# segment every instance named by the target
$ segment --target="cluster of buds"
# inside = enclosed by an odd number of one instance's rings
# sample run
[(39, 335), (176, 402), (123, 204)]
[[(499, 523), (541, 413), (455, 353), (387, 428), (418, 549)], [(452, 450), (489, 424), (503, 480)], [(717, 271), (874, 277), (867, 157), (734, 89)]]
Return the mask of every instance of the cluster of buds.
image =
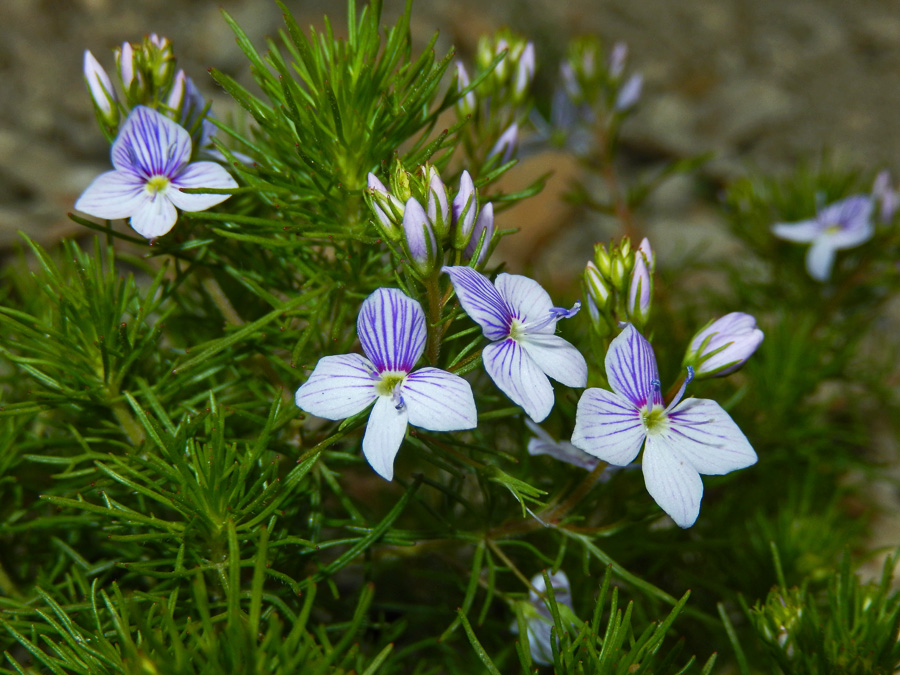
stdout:
[(571, 43), (567, 59), (561, 66), (561, 75), (564, 89), (573, 104), (578, 105), (586, 104), (591, 107), (600, 106), (618, 113), (622, 113), (632, 108), (640, 97), (643, 84), (643, 77), (639, 72), (625, 78), (628, 52), (627, 45), (623, 42), (617, 42), (613, 47), (608, 57), (604, 61), (600, 42), (595, 37), (584, 37), (575, 40)]
[[(456, 65), (456, 79), (458, 90), (462, 95), (455, 105), (459, 118), (471, 118), (466, 132), (472, 137), (465, 145), (473, 152), (481, 148), (490, 148), (486, 155), (477, 157), (478, 162), (505, 164), (514, 157), (518, 146), (520, 124), (527, 118), (531, 86), (535, 72), (535, 51), (533, 43), (504, 29), (495, 35), (481, 37), (476, 53), (474, 78), (470, 78), (465, 66), (459, 61)], [(475, 89), (467, 91), (473, 81), (480, 81)]]
[(177, 69), (171, 40), (151, 33), (138, 43), (125, 42), (114, 50), (120, 95), (106, 71), (89, 50), (84, 54), (84, 77), (98, 117), (104, 129), (113, 137), (117, 134), (119, 124), (134, 107), (141, 105), (153, 108), (186, 128), (191, 133), (194, 150), (211, 148), (211, 137), (217, 127), (207, 119), (208, 105), (195, 85), (182, 69)]
[(595, 244), (594, 260), (588, 262), (584, 274), (585, 296), (594, 328), (602, 336), (612, 334), (621, 321), (629, 321), (641, 331), (649, 319), (653, 292), (653, 273), (655, 269), (655, 256), (646, 237), (636, 249), (632, 248), (630, 240), (625, 236), (618, 245)]
[(494, 238), (493, 205), (489, 203), (479, 206), (478, 193), (467, 170), (462, 173), (458, 190), (452, 201), (436, 167), (430, 164), (423, 165), (415, 174), (408, 173), (398, 161), (389, 176), (390, 190), (372, 173), (368, 173), (366, 199), (375, 217), (373, 221), (385, 238), (402, 246), (411, 267), (421, 278), (428, 277), (441, 267), (445, 250), (455, 249), (457, 254), (456, 264), (464, 259), (477, 268), (483, 267), (495, 242)]
[(732, 312), (718, 319), (711, 321), (692, 338), (684, 358), (683, 367), (692, 367), (697, 379), (726, 376), (740, 368), (762, 343), (765, 334), (757, 327), (755, 318), (749, 314), (738, 312)]

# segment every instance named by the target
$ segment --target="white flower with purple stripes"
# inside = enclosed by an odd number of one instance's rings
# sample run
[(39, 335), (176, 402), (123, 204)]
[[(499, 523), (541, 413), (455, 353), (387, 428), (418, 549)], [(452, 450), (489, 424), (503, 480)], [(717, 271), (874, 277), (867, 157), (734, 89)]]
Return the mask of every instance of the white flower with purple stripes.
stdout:
[(426, 338), (425, 315), (419, 303), (395, 288), (379, 288), (363, 302), (357, 322), (357, 330), (365, 356), (354, 354), (328, 356), (320, 359), (309, 379), (297, 390), (295, 400), (298, 407), (311, 414), (331, 420), (345, 419), (361, 412), (373, 403), (362, 444), (364, 455), (374, 470), (386, 480), (392, 480), (394, 459), (404, 438), (408, 424), (432, 431), (450, 431), (476, 428), (477, 421), (476, 407), (470, 385), (461, 377), (439, 369), (428, 367), (411, 372), (423, 352)]
[(176, 208), (188, 211), (203, 211), (227, 199), (227, 194), (183, 193), (180, 188), (234, 189), (238, 185), (223, 167), (213, 162), (189, 162), (192, 147), (190, 135), (184, 128), (147, 106), (135, 106), (122, 126), (110, 152), (115, 169), (96, 178), (75, 203), (77, 210), (99, 218), (110, 219), (130, 218), (130, 227), (149, 240), (169, 232), (177, 220)]
[(721, 475), (756, 464), (757, 456), (745, 436), (725, 411), (714, 401), (690, 398), (681, 401), (686, 387), (693, 375), (693, 370), (688, 368), (688, 377), (675, 398), (666, 407), (660, 389), (659, 375), (652, 345), (629, 323), (612, 342), (605, 360), (607, 375), (612, 391), (596, 388), (587, 389), (579, 401), (572, 441), (573, 445), (613, 465), (623, 466), (633, 461), (644, 445), (642, 465), (647, 490), (659, 506), (682, 528), (691, 527), (698, 517), (704, 487), (699, 474)]
[(544, 420), (552, 409), (555, 398), (548, 376), (567, 386), (584, 387), (587, 381), (587, 366), (584, 358), (576, 348), (554, 333), (558, 319), (573, 317), (580, 307), (579, 302), (570, 310), (553, 306), (549, 295), (536, 281), (520, 275), (500, 274), (493, 284), (482, 274), (466, 266), (448, 266), (443, 269), (450, 277), (463, 310), (482, 327), (483, 335), (493, 342), (484, 348), (482, 355), (486, 371), (498, 387), (536, 422)]

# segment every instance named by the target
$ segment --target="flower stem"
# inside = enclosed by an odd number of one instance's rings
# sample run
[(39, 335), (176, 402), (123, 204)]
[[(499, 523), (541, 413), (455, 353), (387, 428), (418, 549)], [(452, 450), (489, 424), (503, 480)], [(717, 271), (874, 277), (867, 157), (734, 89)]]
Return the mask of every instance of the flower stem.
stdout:
[(441, 343), (445, 328), (440, 322), (443, 305), (438, 279), (438, 274), (433, 274), (425, 280), (427, 303), (427, 333), (426, 354), (429, 361), (432, 365), (437, 365)]

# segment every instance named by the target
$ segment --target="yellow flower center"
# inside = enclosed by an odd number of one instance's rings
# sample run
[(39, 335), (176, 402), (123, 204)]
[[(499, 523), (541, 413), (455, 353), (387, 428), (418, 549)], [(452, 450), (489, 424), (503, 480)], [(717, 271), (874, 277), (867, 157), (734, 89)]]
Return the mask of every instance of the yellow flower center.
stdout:
[(146, 184), (146, 190), (150, 193), (155, 195), (166, 190), (170, 182), (166, 176), (160, 175), (155, 175), (148, 180)]
[(510, 325), (509, 332), (509, 337), (515, 340), (517, 340), (523, 336), (526, 333), (525, 326), (519, 319), (513, 319)]
[(649, 435), (653, 435), (660, 434), (669, 428), (669, 421), (665, 408), (657, 405), (650, 409), (644, 408), (641, 412), (641, 420), (645, 433)]
[(381, 374), (381, 379), (375, 384), (376, 392), (380, 395), (392, 395), (396, 387), (401, 384), (406, 377), (407, 373), (400, 371), (386, 371)]

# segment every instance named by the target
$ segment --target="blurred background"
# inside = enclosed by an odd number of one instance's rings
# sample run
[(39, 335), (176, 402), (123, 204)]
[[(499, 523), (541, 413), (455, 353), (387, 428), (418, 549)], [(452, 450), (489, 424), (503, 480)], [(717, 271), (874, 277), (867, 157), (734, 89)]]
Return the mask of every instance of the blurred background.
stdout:
[[(419, 0), (414, 7), (413, 37), (423, 46), (438, 29), (440, 54), (452, 47), (468, 62), (480, 35), (506, 25), (535, 41), (538, 57), (537, 94), (550, 97), (568, 38), (585, 33), (599, 34), (608, 48), (621, 39), (630, 47), (630, 71), (644, 73), (644, 94), (632, 119), (624, 125), (624, 172), (648, 169), (667, 160), (710, 151), (714, 157), (696, 176), (670, 181), (638, 215), (661, 255), (720, 254), (730, 247), (715, 207), (718, 189), (730, 179), (754, 169), (775, 173), (828, 151), (835, 160), (871, 170), (897, 168), (900, 145), (900, 6), (896, 2), (823, 0), (692, 0), (683, 3), (666, 0), (493, 0)], [(262, 51), (266, 36), (275, 36), (282, 23), (279, 7), (268, 0), (2, 0), (0, 10), (0, 249), (10, 249), (20, 228), (41, 242), (81, 230), (65, 217), (78, 195), (98, 173), (109, 169), (109, 147), (97, 129), (82, 77), (83, 51), (89, 48), (108, 70), (114, 69), (112, 47), (154, 31), (173, 40), (179, 63), (214, 102), (213, 111), (222, 118), (233, 105), (203, 71), (213, 65), (249, 84), (246, 63), (219, 11), (229, 11)], [(523, 228), (502, 253), (516, 269), (539, 267), (555, 275), (583, 264), (592, 242), (615, 235), (615, 225), (572, 209), (561, 200), (568, 180), (578, 175), (578, 166), (566, 156), (542, 155), (523, 162), (508, 179), (521, 185), (550, 169), (555, 173), (542, 196), (502, 216), (500, 226)], [(340, 1), (287, 1), (302, 25), (324, 26), (322, 16), (329, 13), (337, 33), (342, 35), (346, 4)], [(403, 6), (399, 0), (385, 1), (385, 20), (393, 20)]]

